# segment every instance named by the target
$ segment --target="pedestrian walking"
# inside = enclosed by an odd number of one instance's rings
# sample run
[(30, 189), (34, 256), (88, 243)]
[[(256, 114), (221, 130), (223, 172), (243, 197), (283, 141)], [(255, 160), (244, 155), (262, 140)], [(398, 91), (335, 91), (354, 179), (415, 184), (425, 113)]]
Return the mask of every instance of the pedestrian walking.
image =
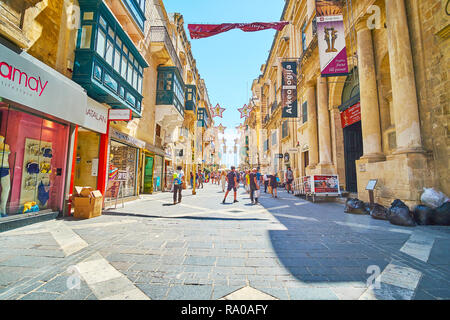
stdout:
[(250, 191), (250, 174), (249, 170), (246, 170), (245, 177), (246, 187), (245, 185), (247, 193), (251, 192)]
[(252, 173), (249, 174), (250, 195), (251, 202), (252, 204), (256, 204), (258, 203), (259, 191), (260, 190), (259, 183), (257, 177), (257, 169), (255, 168), (253, 168)]
[(225, 204), (226, 199), (230, 191), (233, 190), (234, 192), (234, 203), (239, 202), (237, 199), (237, 189), (238, 185), (237, 181), (237, 177), (234, 165), (233, 167), (232, 165), (231, 170), (227, 175), (227, 177), (228, 187), (223, 200), (222, 203)]
[(269, 174), (268, 176), (266, 172), (263, 176), (264, 188), (264, 192), (267, 193), (267, 189), (269, 184)]
[(203, 171), (200, 171), (199, 174), (199, 189), (201, 185), (201, 188), (203, 188), (204, 175)]
[(293, 172), (290, 167), (288, 167), (285, 176), (286, 184), (286, 188), (289, 194), (291, 190), (293, 194), (294, 192), (292, 188), (292, 183), (294, 179), (294, 175)]
[(270, 179), (269, 184), (271, 191), (272, 197), (278, 198), (277, 197), (277, 192), (278, 182), (279, 178), (277, 177), (277, 173), (273, 173), (275, 174), (270, 175)]
[(173, 203), (174, 205), (181, 202), (183, 185), (185, 178), (184, 173), (181, 166), (177, 166), (177, 170), (173, 175), (173, 190), (174, 188), (173, 195)]
[(221, 172), (221, 179), (222, 191), (225, 192), (226, 183), (226, 179), (227, 175), (225, 171), (225, 170)]
[(190, 172), (190, 183), (192, 190), (194, 186), (193, 185), (193, 181), (194, 177), (192, 172)]

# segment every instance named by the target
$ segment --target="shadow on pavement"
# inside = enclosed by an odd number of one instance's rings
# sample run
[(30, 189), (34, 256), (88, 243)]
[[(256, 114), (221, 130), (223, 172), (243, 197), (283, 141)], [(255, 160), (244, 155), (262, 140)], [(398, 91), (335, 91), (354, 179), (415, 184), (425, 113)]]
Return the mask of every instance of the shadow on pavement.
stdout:
[(114, 212), (109, 212), (105, 211), (102, 215), (117, 216), (122, 216), (139, 217), (146, 218), (167, 219), (181, 219), (202, 220), (214, 220), (235, 221), (264, 221), (268, 219), (246, 218), (225, 218), (209, 217), (205, 217), (183, 216), (178, 216), (174, 217), (168, 216), (158, 216), (139, 214), (130, 213)]
[[(367, 273), (368, 267), (376, 265), (382, 272), (391, 261), (396, 251), (400, 249), (409, 236), (402, 234), (388, 234), (383, 231), (374, 231), (373, 234), (357, 232), (346, 226), (338, 225), (333, 221), (341, 221), (346, 219), (343, 205), (336, 203), (313, 203), (292, 195), (283, 194), (283, 200), (295, 200), (282, 202), (267, 195), (260, 198), (261, 205), (269, 211), (288, 230), (269, 230), (269, 237), (279, 262), (299, 281), (310, 284), (323, 284), (330, 287), (338, 283), (344, 287), (352, 287), (354, 282), (360, 282), (361, 295), (371, 274)], [(379, 239), (389, 242), (391, 235), (394, 245), (390, 244), (388, 252), (382, 252), (370, 244)], [(275, 207), (281, 205), (286, 206), (285, 208)], [(294, 205), (300, 201), (303, 205)]]

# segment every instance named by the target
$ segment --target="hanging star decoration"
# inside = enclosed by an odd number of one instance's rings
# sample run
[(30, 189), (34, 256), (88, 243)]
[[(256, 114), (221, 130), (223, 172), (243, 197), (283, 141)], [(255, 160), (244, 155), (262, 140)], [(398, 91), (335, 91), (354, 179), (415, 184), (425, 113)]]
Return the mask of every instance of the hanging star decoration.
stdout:
[(239, 108), (238, 110), (241, 114), (241, 118), (248, 118), (250, 114), (251, 109), (252, 111), (251, 107), (250, 107), (245, 104), (243, 107), (244, 108)]
[(217, 127), (216, 127), (222, 135), (223, 133), (224, 135), (224, 132), (226, 128), (227, 127), (225, 127), (221, 124)]
[(240, 131), (245, 129), (246, 126), (244, 124), (241, 124), (235, 128)]
[(225, 108), (221, 108), (219, 104), (217, 104), (216, 107), (211, 107), (211, 111), (212, 117), (218, 117), (222, 118), (223, 117), (223, 113), (226, 109)]

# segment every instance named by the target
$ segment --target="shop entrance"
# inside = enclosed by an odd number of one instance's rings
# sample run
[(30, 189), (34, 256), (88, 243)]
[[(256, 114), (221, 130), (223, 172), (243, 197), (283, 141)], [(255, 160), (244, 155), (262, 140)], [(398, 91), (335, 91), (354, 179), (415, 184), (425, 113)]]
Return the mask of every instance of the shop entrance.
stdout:
[(361, 125), (361, 121), (344, 128), (344, 146), (345, 158), (346, 180), (346, 190), (350, 192), (357, 192), (356, 160), (358, 160), (363, 154), (363, 146)]
[(153, 176), (154, 162), (154, 158), (155, 157), (146, 155), (145, 157), (144, 178), (144, 192), (145, 194), (149, 194), (153, 193)]
[(100, 141), (100, 134), (79, 127), (78, 131), (75, 172), (74, 177), (74, 186), (91, 187), (97, 190), (99, 155)]

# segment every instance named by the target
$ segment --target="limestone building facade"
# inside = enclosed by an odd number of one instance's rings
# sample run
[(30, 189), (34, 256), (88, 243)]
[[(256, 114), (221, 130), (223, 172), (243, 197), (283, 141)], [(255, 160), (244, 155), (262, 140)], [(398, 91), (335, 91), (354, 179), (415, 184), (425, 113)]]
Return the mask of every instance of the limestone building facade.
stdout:
[[(423, 187), (434, 187), (449, 195), (448, 152), (449, 148), (448, 125), (449, 112), (448, 81), (449, 59), (449, 18), (447, 1), (435, 0), (378, 0), (344, 1), (344, 22), (349, 71), (347, 76), (321, 78), (318, 45), (317, 28), (315, 16), (316, 9), (314, 0), (291, 0), (286, 2), (281, 19), (290, 23), (283, 31), (277, 32), (267, 62), (261, 69), (262, 73), (252, 88), (254, 96), (258, 96), (263, 126), (268, 136), (273, 135), (278, 144), (268, 143), (267, 153), (285, 153), (283, 137), (275, 137), (274, 132), (279, 135), (283, 121), (277, 112), (278, 95), (281, 79), (279, 68), (280, 61), (292, 59), (298, 62), (298, 95), (299, 117), (292, 125), (293, 139), (286, 144), (299, 150), (294, 156), (296, 176), (319, 174), (338, 174), (342, 189), (354, 194), (364, 201), (368, 201), (368, 194), (365, 188), (370, 178), (379, 180), (374, 194), (377, 202), (386, 205), (398, 198), (410, 205), (418, 203)], [(346, 109), (360, 106), (360, 114), (355, 123), (345, 125)]]

